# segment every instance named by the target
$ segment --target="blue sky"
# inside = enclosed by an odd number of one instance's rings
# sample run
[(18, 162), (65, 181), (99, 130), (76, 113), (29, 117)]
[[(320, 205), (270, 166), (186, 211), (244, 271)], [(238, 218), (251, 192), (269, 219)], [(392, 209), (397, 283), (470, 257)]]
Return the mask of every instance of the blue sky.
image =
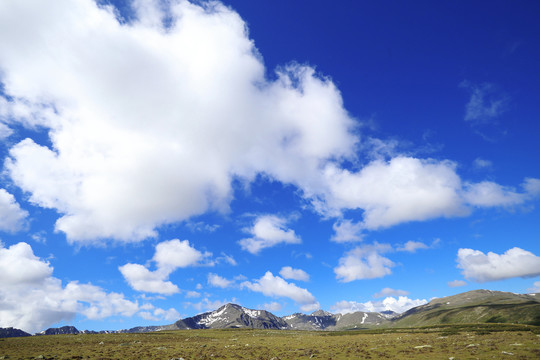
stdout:
[(12, 326), (32, 332), (66, 324), (94, 330), (165, 324), (232, 302), (282, 315), (323, 309), (333, 312), (394, 310), (398, 313), (438, 297), (481, 288), (519, 293), (540, 292), (539, 200), (540, 186), (538, 105), (540, 90), (540, 27), (536, 20), (540, 5), (530, 1), (453, 2), (261, 1), (188, 2), (184, 1), (42, 1), (0, 2), (0, 150), (2, 173), (0, 184), (0, 327)]

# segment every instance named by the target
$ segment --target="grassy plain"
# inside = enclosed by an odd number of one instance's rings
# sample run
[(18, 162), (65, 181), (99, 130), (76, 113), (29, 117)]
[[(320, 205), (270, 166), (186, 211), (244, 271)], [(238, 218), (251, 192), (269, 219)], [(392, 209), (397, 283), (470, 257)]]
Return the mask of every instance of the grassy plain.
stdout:
[(489, 359), (540, 359), (540, 328), (532, 326), (481, 324), (409, 329), (389, 329), (329, 332), (262, 330), (189, 330), (167, 331), (139, 334), (97, 334), (41, 336), (0, 339), (0, 359), (186, 359), (282, 359)]

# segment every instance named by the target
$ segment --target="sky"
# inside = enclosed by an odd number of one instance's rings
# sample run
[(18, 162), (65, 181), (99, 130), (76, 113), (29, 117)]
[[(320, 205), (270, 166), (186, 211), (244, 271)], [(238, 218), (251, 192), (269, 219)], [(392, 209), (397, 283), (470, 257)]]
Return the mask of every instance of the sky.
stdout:
[(30, 332), (66, 325), (92, 330), (114, 330), (146, 325), (163, 325), (233, 302), (252, 309), (266, 309), (279, 316), (322, 309), (335, 313), (391, 310), (399, 313), (435, 298), (477, 289), (485, 289), (523, 293), (540, 292), (540, 120), (540, 45), (539, 2), (530, 1), (388, 1), (225, 0), (221, 2), (173, 0), (54, 0), (0, 1), (0, 327), (15, 327)]

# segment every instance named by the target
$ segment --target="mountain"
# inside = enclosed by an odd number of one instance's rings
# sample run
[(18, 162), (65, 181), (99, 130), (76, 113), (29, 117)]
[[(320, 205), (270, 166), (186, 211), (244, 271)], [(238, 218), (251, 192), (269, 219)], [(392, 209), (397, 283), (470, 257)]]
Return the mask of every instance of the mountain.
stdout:
[(9, 327), (7, 328), (0, 328), (0, 338), (17, 337), (22, 337), (31, 336), (31, 334), (25, 332), (19, 329), (13, 328), (14, 327)]
[(215, 311), (205, 313), (178, 321), (174, 324), (164, 327), (164, 329), (204, 329), (227, 328), (282, 329), (307, 330), (336, 330), (357, 329), (375, 327), (411, 327), (459, 323), (516, 323), (540, 325), (540, 294), (517, 294), (505, 292), (485, 290), (476, 290), (452, 296), (434, 299), (427, 304), (411, 309), (400, 315), (390, 311), (386, 311), (382, 313), (368, 312), (357, 312), (345, 314), (334, 314), (321, 310), (316, 311), (310, 315), (298, 313), (280, 318), (264, 310), (255, 310), (247, 309), (238, 305), (228, 304)]
[(78, 334), (80, 333), (78, 329), (73, 326), (62, 326), (64, 327), (56, 328), (48, 328), (48, 329), (36, 334), (37, 335), (52, 335), (73, 334)]
[(167, 329), (203, 329), (242, 328), (265, 329), (283, 329), (287, 327), (287, 323), (283, 319), (276, 316), (265, 310), (256, 310), (248, 309), (238, 305), (229, 303), (214, 311), (201, 314), (188, 318), (182, 319), (167, 327)]
[(359, 312), (344, 314), (332, 314), (323, 310), (319, 310), (309, 315), (298, 313), (296, 313), (282, 318), (288, 325), (287, 329), (304, 330), (335, 330), (361, 328), (365, 328), (371, 326), (377, 326), (388, 322), (387, 318), (382, 314), (371, 312)]
[(397, 317), (393, 321), (393, 326), (406, 327), (412, 327), (442, 324), (469, 323), (515, 323), (540, 325), (540, 294), (517, 294), (506, 292), (483, 290), (476, 290), (448, 297), (434, 299), (427, 304), (411, 309)]
[[(540, 294), (517, 294), (505, 292), (485, 290), (476, 290), (452, 296), (434, 299), (428, 303), (411, 309), (400, 315), (390, 311), (380, 313), (370, 312), (358, 312), (343, 314), (334, 314), (321, 310), (308, 314), (297, 313), (283, 317), (278, 317), (268, 311), (248, 309), (236, 304), (227, 304), (214, 311), (207, 312), (191, 317), (181, 319), (170, 325), (156, 326), (141, 326), (123, 330), (101, 331), (99, 333), (139, 333), (166, 330), (195, 329), (219, 329), (232, 328), (308, 330), (346, 330), (379, 327), (415, 327), (445, 324), (468, 323), (511, 323), (540, 325)], [(98, 333), (94, 331), (79, 331), (70, 325), (59, 328), (51, 328), (35, 335), (46, 335), (92, 333)], [(0, 328), (0, 337), (29, 335), (20, 330), (11, 328)]]
[(166, 325), (164, 326), (139, 326), (128, 329), (114, 331), (110, 331), (108, 332), (121, 333), (142, 333), (158, 331), (163, 330), (165, 330), (169, 327)]

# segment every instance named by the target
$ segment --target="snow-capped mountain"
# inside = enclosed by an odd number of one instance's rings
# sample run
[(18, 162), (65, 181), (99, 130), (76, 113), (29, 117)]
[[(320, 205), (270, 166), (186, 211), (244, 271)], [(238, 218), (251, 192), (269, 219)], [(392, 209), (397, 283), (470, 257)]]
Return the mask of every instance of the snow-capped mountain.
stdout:
[(282, 329), (287, 328), (287, 323), (282, 319), (265, 310), (254, 310), (245, 308), (235, 304), (227, 304), (214, 311), (208, 312), (180, 320), (170, 326), (170, 329), (204, 329), (227, 328), (243, 328), (266, 329)]
[(379, 325), (389, 320), (382, 314), (370, 312), (358, 312), (346, 314), (334, 314), (321, 310), (319, 310), (309, 315), (298, 313), (293, 314), (282, 318), (288, 323), (288, 329), (307, 330), (335, 330), (347, 328), (360, 328), (375, 325)]
[[(345, 314), (333, 314), (319, 309), (310, 315), (298, 313), (283, 317), (278, 317), (265, 310), (253, 310), (234, 304), (227, 304), (216, 310), (179, 320), (173, 324), (161, 326), (142, 326), (124, 330), (100, 331), (99, 333), (128, 333), (150, 332), (162, 330), (240, 328), (288, 330), (329, 330), (358, 329), (382, 326), (414, 327), (439, 324), (500, 322), (540, 325), (540, 294), (517, 294), (486, 290), (475, 290), (469, 292), (432, 300), (427, 304), (416, 307), (400, 315), (387, 310), (383, 313), (367, 312), (357, 312)], [(94, 331), (79, 331), (70, 325), (60, 328), (51, 328), (35, 335), (78, 334), (98, 333)], [(13, 328), (0, 328), (0, 337), (26, 336), (31, 335)]]
[(389, 320), (384, 315), (377, 313), (372, 313), (358, 312), (344, 315), (340, 314), (334, 314), (321, 310), (319, 310), (309, 315), (298, 313), (283, 317), (278, 317), (267, 311), (263, 310), (256, 310), (248, 309), (238, 305), (232, 304), (227, 304), (214, 311), (208, 312), (192, 317), (183, 319), (165, 328), (170, 329), (201, 329), (234, 328), (275, 329), (318, 330), (334, 330), (344, 328), (365, 327), (369, 325), (378, 325)]

